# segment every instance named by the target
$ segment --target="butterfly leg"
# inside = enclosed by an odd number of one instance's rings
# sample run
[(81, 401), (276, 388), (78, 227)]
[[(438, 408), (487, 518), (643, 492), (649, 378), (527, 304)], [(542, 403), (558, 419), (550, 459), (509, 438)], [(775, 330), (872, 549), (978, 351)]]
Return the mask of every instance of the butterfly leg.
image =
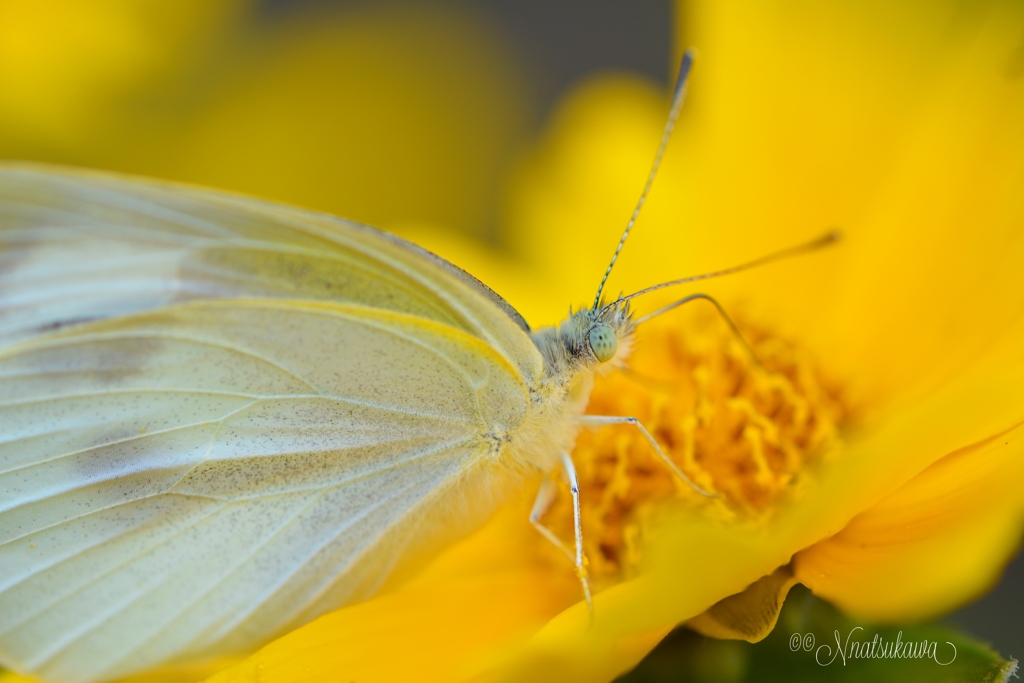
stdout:
[(540, 521), (543, 516), (554, 502), (558, 495), (558, 489), (555, 481), (550, 475), (545, 475), (539, 489), (529, 517), (530, 522), (540, 533), (554, 545), (562, 550), (571, 561), (575, 561), (573, 551), (549, 528)]
[(573, 499), (574, 519), (575, 553), (549, 528), (540, 521), (558, 495), (557, 484), (551, 476), (545, 474), (530, 514), (530, 522), (546, 539), (562, 550), (574, 565), (581, 582), (585, 599), (592, 613), (593, 608), (589, 582), (586, 576), (582, 542), (579, 499), (579, 486), (574, 466), (568, 453), (562, 452), (563, 467), (570, 485)]
[(578, 576), (581, 582), (585, 598), (589, 611), (593, 615), (593, 605), (591, 592), (586, 570), (583, 546), (579, 492), (579, 485), (574, 464), (569, 453), (564, 450), (561, 455), (564, 470), (570, 485), (573, 502), (574, 532), (575, 542), (575, 555), (574, 562)]
[(717, 497), (716, 495), (705, 490), (689, 479), (686, 475), (667, 455), (655, 439), (639, 420), (634, 417), (582, 415), (579, 420), (584, 427), (598, 427), (616, 424), (629, 424), (635, 426), (647, 441), (658, 456), (676, 476), (700, 494), (709, 497)]

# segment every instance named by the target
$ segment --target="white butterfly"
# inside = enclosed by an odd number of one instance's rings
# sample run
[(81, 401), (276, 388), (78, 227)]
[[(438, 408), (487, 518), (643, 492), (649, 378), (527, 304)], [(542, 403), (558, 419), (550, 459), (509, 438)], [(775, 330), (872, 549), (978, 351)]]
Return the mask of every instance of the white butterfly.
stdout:
[[(376, 230), (339, 219), (216, 192), (43, 167), (0, 166), (0, 664), (19, 672), (68, 683), (116, 678), (163, 664), (247, 651), (332, 609), (368, 596), (395, 570), (481, 523), (529, 471), (564, 472), (577, 492), (570, 451), (579, 428), (633, 418), (582, 416), (597, 366), (622, 363), (634, 328), (626, 299), (581, 309), (556, 328), (533, 331), (511, 306), (478, 280), (429, 252)], [(556, 490), (548, 479), (530, 518), (550, 539), (561, 544), (539, 521)], [(655, 171), (680, 106), (690, 61), (686, 56)], [(577, 499), (575, 564), (583, 575)]]

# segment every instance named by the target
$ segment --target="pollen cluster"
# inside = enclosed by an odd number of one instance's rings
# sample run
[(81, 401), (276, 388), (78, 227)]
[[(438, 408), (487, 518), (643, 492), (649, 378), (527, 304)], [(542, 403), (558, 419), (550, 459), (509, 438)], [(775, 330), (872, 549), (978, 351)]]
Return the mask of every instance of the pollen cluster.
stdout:
[[(581, 433), (573, 454), (580, 481), (583, 536), (589, 575), (597, 587), (628, 577), (641, 559), (644, 535), (661, 503), (668, 500), (702, 509), (702, 513), (728, 518), (766, 517), (837, 444), (838, 432), (849, 413), (837, 389), (824, 380), (805, 350), (752, 325), (739, 326), (749, 348), (716, 316), (699, 314), (686, 318), (655, 319), (641, 328), (629, 369), (598, 378), (587, 413), (637, 417), (690, 479), (717, 497), (705, 498), (675, 476), (634, 426), (622, 425)], [(544, 520), (561, 538), (572, 539), (572, 509), (566, 492)]]

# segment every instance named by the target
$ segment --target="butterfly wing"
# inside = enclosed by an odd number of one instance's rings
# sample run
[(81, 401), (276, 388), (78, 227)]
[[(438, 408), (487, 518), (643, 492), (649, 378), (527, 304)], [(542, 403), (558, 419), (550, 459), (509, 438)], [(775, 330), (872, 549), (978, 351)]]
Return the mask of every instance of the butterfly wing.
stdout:
[[(370, 594), (393, 569), (479, 522), (501, 498), (503, 443), (522, 423), (529, 408), (526, 377), (536, 366), (521, 325), (477, 286), (410, 247), (351, 224), (234, 197), (100, 179), (43, 174), (0, 202), (0, 313), (7, 338), (0, 359), (0, 663), (51, 681), (90, 681), (117, 677), (161, 664), (247, 650), (325, 611)], [(112, 186), (117, 198), (93, 194), (92, 182)]]
[(0, 345), (65, 326), (194, 299), (246, 297), (275, 297), (350, 302), (406, 313), (442, 322), (484, 339), (513, 363), (528, 380), (539, 373), (543, 363), (527, 336), (528, 324), (507, 302), (474, 277), (424, 249), (370, 227), (329, 216), (241, 196), (180, 185), (124, 179), (115, 175), (34, 165), (0, 164)]
[(488, 488), (497, 451), (496, 433), (515, 429), (527, 411), (528, 397), (514, 368), (477, 338), (415, 317), (353, 306), (268, 300), (191, 303), (75, 328), (0, 353), (0, 472), (0, 567), (0, 652), (6, 665), (56, 681), (84, 681), (121, 676), (159, 663), (245, 649), (322, 612), (371, 593), (400, 557), (453, 532), (452, 521), (471, 525), (499, 496)]

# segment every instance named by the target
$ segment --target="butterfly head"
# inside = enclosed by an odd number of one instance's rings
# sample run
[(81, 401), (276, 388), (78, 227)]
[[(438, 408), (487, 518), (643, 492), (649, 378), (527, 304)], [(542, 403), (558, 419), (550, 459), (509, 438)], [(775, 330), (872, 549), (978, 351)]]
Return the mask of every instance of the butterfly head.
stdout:
[(538, 330), (532, 335), (545, 360), (549, 372), (554, 375), (583, 369), (601, 371), (622, 367), (631, 350), (634, 325), (628, 303), (622, 302), (594, 309), (588, 307), (573, 311), (559, 326)]
[(590, 356), (590, 364), (612, 367), (621, 367), (630, 352), (635, 326), (628, 302), (600, 306), (597, 310), (589, 309), (578, 311), (574, 315), (579, 318), (577, 328), (585, 334), (585, 346)]

